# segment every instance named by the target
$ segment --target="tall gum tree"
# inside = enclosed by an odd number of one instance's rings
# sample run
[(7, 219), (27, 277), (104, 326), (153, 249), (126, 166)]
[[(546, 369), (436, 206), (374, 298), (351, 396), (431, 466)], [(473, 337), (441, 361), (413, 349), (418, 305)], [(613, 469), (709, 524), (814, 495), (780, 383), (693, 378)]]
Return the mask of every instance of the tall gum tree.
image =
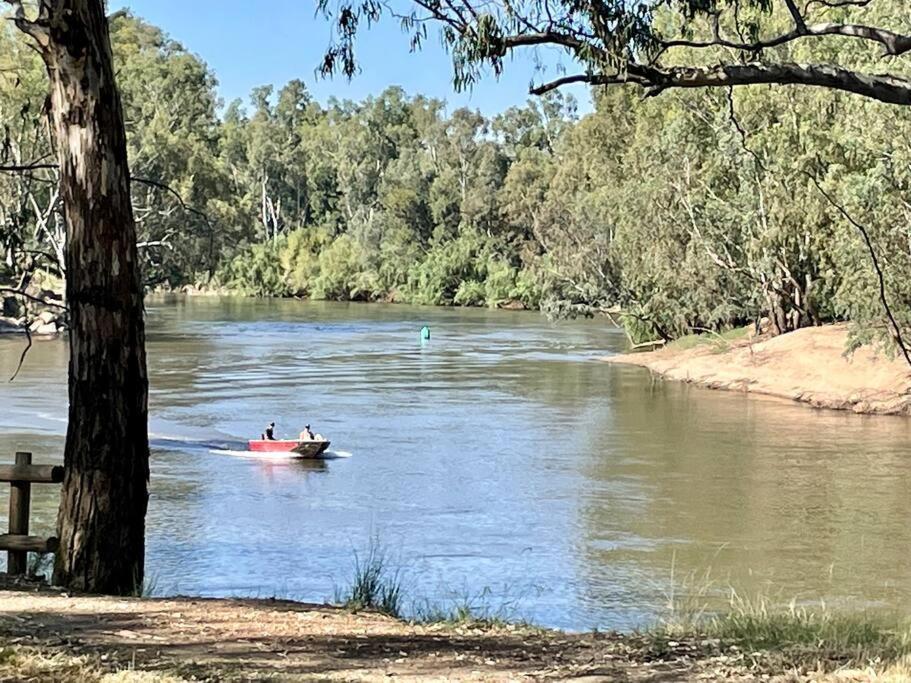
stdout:
[(58, 521), (60, 543), (53, 579), (60, 585), (91, 592), (129, 594), (143, 581), (145, 516), (148, 498), (147, 382), (142, 298), (122, 107), (114, 75), (109, 31), (103, 0), (40, 0), (36, 3), (4, 0), (13, 9), (15, 25), (30, 37), (46, 66), (49, 79), (50, 116), (56, 142), (67, 231), (66, 264), (66, 297), (70, 315), (69, 418), (65, 450), (66, 472)]

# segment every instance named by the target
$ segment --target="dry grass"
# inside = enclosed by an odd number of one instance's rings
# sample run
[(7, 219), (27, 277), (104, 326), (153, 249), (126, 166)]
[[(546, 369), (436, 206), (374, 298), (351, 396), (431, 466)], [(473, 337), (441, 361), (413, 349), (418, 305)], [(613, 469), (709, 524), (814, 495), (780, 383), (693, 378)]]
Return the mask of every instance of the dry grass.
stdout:
[(0, 681), (164, 683), (183, 680), (228, 681), (388, 680), (389, 675), (401, 680), (562, 680), (589, 677), (638, 683), (699, 680), (853, 683), (862, 681), (911, 682), (911, 621), (876, 613), (846, 613), (759, 598), (747, 599), (732, 591), (728, 609), (715, 614), (705, 609), (710, 592), (719, 589), (705, 574), (683, 580), (669, 599), (672, 615), (662, 624), (641, 634), (568, 633), (475, 619), (474, 609), (445, 616), (443, 623), (409, 623), (370, 611), (354, 613), (345, 609), (268, 600), (145, 599), (62, 596), (31, 592), (0, 592), (0, 634), (10, 646), (0, 650)]
[(0, 650), (0, 681), (12, 681), (52, 683), (179, 683), (185, 679), (166, 674), (136, 670), (106, 671), (101, 660), (95, 657), (86, 655), (80, 656), (63, 653), (49, 653), (26, 647), (8, 647)]
[(765, 672), (777, 672), (781, 681), (911, 681), (911, 621), (908, 617), (875, 611), (834, 611), (823, 603), (810, 605), (784, 602), (766, 595), (747, 596), (730, 587), (727, 607), (722, 610), (710, 610), (708, 606), (720, 588), (709, 570), (700, 574), (692, 573), (680, 579), (674, 579), (672, 566), (672, 589), (668, 597), (668, 617), (644, 635), (652, 640), (654, 651), (660, 653), (675, 641), (697, 639), (704, 643), (713, 643), (722, 653), (742, 652)]

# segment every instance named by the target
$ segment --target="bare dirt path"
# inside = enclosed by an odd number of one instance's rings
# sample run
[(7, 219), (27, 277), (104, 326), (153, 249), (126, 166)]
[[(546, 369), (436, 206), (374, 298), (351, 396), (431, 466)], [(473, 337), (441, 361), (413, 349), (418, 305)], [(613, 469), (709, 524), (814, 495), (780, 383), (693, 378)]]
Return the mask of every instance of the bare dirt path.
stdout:
[[(513, 626), (483, 627), (446, 624), (415, 625), (372, 613), (355, 614), (343, 609), (270, 600), (127, 599), (99, 597), (76, 597), (16, 591), (0, 591), (0, 646), (44, 653), (83, 656), (105, 671), (132, 669), (170, 677), (135, 680), (349, 680), (366, 681), (395, 679), (504, 681), (519, 680), (607, 680), (614, 681), (753, 680), (746, 657), (720, 653), (696, 655), (704, 646), (673, 641), (658, 652), (647, 639), (611, 634), (568, 634)], [(0, 664), (0, 680), (23, 680), (6, 673)], [(34, 680), (52, 680), (52, 676), (37, 675)], [(76, 678), (57, 677), (53, 680), (80, 680)]]

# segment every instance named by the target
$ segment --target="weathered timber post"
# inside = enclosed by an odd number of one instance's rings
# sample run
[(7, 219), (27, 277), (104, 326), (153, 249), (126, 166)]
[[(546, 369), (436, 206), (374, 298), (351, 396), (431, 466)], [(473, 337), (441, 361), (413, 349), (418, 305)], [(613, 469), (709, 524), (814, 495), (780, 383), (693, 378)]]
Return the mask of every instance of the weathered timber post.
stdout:
[[(29, 522), (31, 483), (27, 481), (12, 481), (9, 505), (9, 534), (27, 536), (29, 531)], [(11, 575), (21, 575), (27, 572), (27, 552), (20, 550), (10, 550), (8, 554), (8, 561), (7, 572)], [(15, 458), (15, 466), (28, 466), (32, 464), (32, 454), (27, 452), (17, 452)]]

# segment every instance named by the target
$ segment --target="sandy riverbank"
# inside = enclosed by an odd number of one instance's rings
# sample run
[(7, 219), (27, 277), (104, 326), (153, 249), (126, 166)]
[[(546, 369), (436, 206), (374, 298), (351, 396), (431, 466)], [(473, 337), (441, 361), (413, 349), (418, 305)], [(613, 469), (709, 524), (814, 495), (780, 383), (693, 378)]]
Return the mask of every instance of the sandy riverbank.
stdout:
[(844, 354), (847, 338), (847, 326), (838, 324), (804, 329), (774, 338), (750, 340), (746, 338), (729, 342), (707, 340), (693, 348), (681, 349), (674, 346), (650, 352), (625, 354), (606, 358), (607, 362), (641, 366), (669, 379), (690, 382), (712, 388), (750, 392), (791, 399), (822, 408), (849, 410), (860, 413), (911, 415), (911, 369), (902, 358), (891, 360), (867, 347), (863, 347), (847, 358)]

